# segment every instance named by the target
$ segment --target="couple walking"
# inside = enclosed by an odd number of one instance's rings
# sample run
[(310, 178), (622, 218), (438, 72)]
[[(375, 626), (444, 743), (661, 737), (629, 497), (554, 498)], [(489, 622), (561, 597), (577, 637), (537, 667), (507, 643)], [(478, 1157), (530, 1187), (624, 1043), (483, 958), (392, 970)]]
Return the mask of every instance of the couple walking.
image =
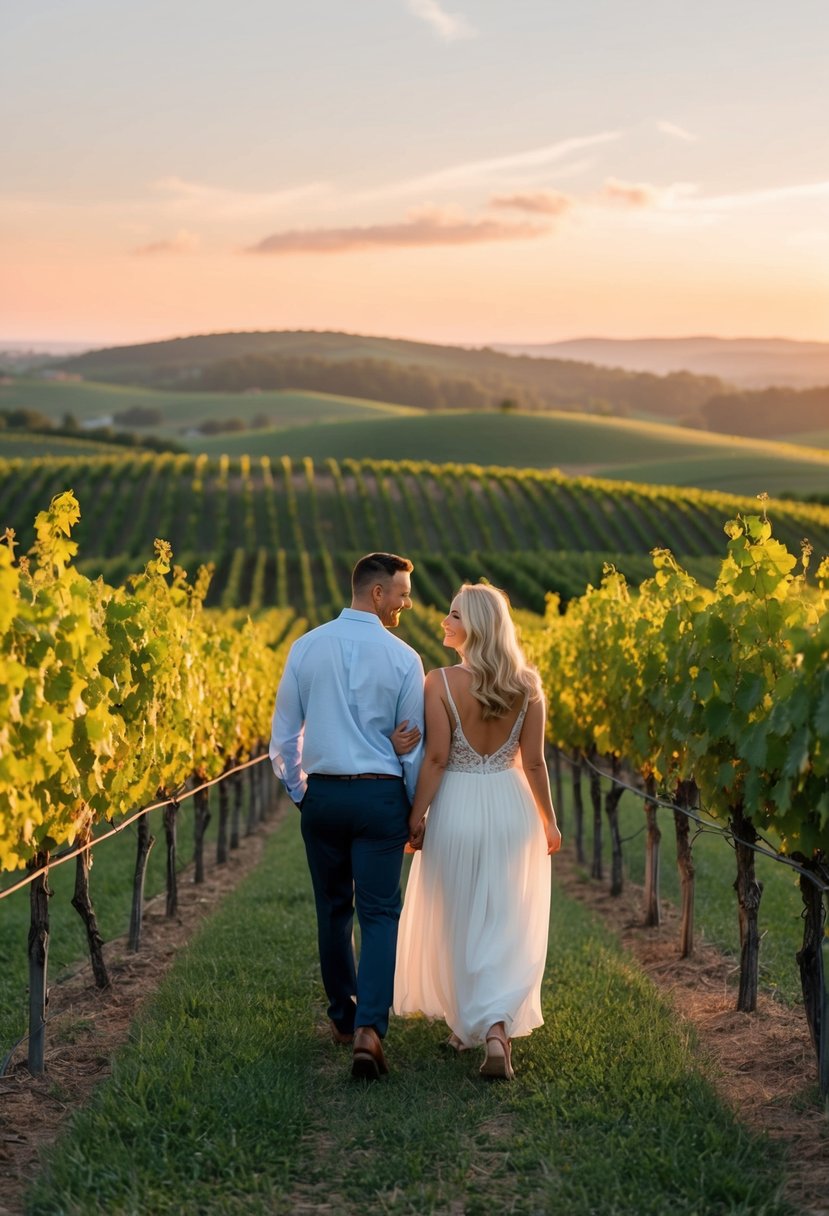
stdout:
[[(270, 751), (275, 772), (298, 807), (316, 904), (320, 961), (333, 1041), (352, 1045), (352, 1075), (373, 1080), (388, 1071), (383, 1049), (391, 1005), (397, 1014), (421, 1013), (446, 1020), (454, 1049), (486, 1048), (481, 1072), (485, 1077), (512, 1078), (511, 1041), (541, 1024), (540, 987), (546, 955), (550, 894), (549, 854), (561, 847), (543, 753), (545, 708), (539, 678), (520, 650), (505, 595), (489, 585), (463, 585), (443, 622), (445, 646), (456, 651), (461, 663), (424, 674), (419, 655), (391, 633), (410, 604), (412, 562), (395, 554), (373, 553), (358, 560), (352, 575), (352, 606), (293, 643), (276, 697)], [(406, 843), (415, 851), (401, 917), (400, 877)], [(355, 961), (352, 934), (355, 903), (361, 934), (359, 967)]]

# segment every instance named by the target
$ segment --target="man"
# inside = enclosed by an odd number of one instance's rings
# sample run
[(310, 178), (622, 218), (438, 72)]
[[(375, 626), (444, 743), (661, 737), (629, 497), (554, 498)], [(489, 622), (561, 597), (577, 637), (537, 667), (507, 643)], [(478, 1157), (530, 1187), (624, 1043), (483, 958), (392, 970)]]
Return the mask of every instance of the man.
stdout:
[[(403, 849), (408, 837), (408, 817), (422, 755), (424, 669), (416, 652), (388, 631), (397, 627), (401, 612), (411, 606), (411, 561), (393, 554), (375, 552), (359, 559), (352, 573), (352, 604), (335, 619), (303, 635), (292, 645), (276, 698), (269, 754), (275, 771), (301, 812), (301, 828), (315, 895), (320, 960), (333, 1041), (353, 1044), (352, 1076), (373, 1080), (388, 1071), (382, 1047), (392, 1001)], [(419, 740), (407, 754), (398, 757), (390, 738), (396, 725), (406, 720)], [(355, 969), (352, 933), (355, 905), (362, 935), (359, 970)]]

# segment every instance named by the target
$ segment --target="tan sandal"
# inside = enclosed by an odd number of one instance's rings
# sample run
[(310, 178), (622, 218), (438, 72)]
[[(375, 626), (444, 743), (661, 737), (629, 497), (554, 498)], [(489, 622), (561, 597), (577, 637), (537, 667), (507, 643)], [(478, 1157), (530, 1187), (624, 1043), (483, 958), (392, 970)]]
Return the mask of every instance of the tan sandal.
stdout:
[(491, 1080), (513, 1080), (515, 1075), (511, 1062), (511, 1041), (506, 1035), (503, 1024), (499, 1023), (492, 1026), (486, 1036), (486, 1057), (479, 1071), (484, 1078)]

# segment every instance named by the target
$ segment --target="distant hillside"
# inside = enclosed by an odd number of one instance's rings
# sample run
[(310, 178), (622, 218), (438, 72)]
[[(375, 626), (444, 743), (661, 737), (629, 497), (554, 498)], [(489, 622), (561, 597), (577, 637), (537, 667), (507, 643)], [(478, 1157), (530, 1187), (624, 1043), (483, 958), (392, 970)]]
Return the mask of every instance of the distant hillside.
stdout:
[(796, 341), (781, 339), (726, 339), (711, 337), (623, 340), (590, 338), (531, 345), (503, 344), (495, 348), (508, 353), (546, 359), (572, 359), (583, 360), (609, 367), (663, 375), (684, 370), (697, 375), (715, 376), (744, 388), (762, 388), (775, 385), (805, 388), (829, 383), (829, 343)]
[(577, 361), (513, 356), (490, 349), (470, 349), (338, 333), (296, 332), (207, 334), (155, 343), (93, 351), (64, 361), (61, 367), (91, 380), (176, 390), (226, 391), (300, 389), (383, 400), (424, 409), (494, 409), (507, 399), (523, 410), (555, 409), (620, 415), (644, 412), (671, 419), (697, 413), (706, 400), (725, 387), (718, 379), (681, 374), (663, 376), (597, 367)]
[(90, 439), (4, 430), (0, 430), (0, 458), (7, 460), (24, 460), (49, 456), (63, 457), (104, 455), (123, 456), (124, 447)]
[(475, 414), (449, 412), (409, 417), (379, 417), (375, 419), (189, 438), (190, 449), (213, 457), (290, 458), (336, 459), (435, 460), (520, 468), (556, 468), (570, 475), (586, 474), (653, 485), (695, 486), (744, 494), (797, 492), (805, 494), (829, 491), (829, 454), (788, 445), (715, 435), (689, 429), (634, 421), (572, 414), (506, 415), (494, 412)]
[(213, 424), (226, 424), (224, 429), (249, 428), (283, 428), (334, 421), (376, 417), (383, 414), (406, 415), (417, 411), (401, 406), (336, 395), (302, 392), (245, 392), (201, 393), (155, 390), (83, 380), (64, 383), (29, 376), (15, 378), (0, 386), (0, 415), (6, 410), (35, 410), (47, 416), (55, 425), (68, 413), (84, 428), (95, 425), (129, 426), (166, 438), (178, 439), (185, 433)]

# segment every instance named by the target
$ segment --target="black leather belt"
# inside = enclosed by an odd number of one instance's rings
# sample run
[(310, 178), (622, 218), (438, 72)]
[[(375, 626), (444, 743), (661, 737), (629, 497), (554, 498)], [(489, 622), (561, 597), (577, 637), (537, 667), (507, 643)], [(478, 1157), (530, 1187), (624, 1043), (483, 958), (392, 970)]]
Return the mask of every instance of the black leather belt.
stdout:
[(318, 780), (331, 781), (377, 780), (393, 780), (398, 781), (403, 779), (398, 775), (374, 773), (346, 774), (329, 774), (313, 773), (308, 776)]

